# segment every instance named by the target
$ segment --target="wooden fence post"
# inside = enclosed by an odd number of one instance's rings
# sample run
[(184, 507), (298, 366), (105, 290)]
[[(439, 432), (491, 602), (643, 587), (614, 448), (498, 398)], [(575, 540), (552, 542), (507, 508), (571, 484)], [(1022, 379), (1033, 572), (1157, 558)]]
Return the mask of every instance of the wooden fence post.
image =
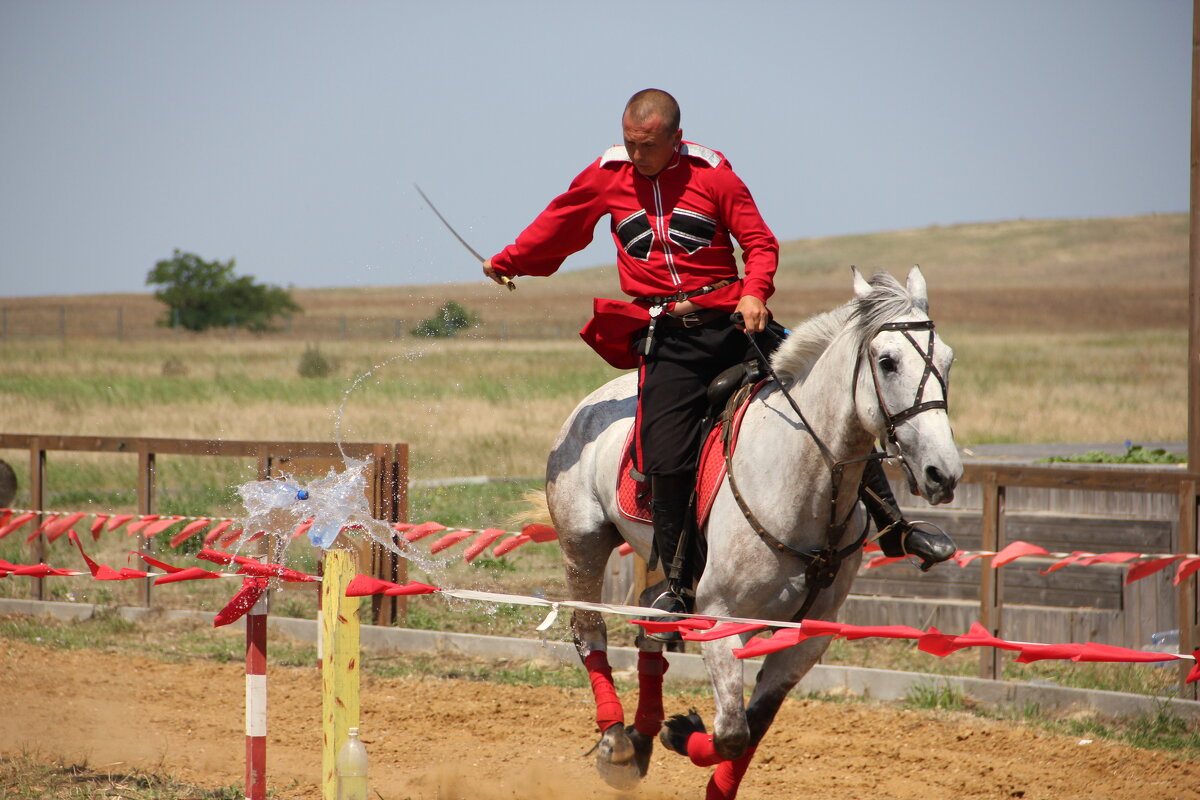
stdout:
[[(42, 511), (45, 506), (44, 490), (46, 461), (46, 452), (42, 447), (38, 437), (34, 437), (30, 443), (30, 505), (33, 510)], [(42, 563), (46, 556), (46, 546), (45, 537), (39, 536), (34, 539), (32, 547), (35, 563)], [(35, 577), (32, 579), (32, 589), (33, 599), (40, 601), (45, 599), (44, 579)], [(36, 530), (43, 524), (43, 517), (40, 513), (33, 521)]]
[[(155, 453), (144, 447), (138, 450), (138, 478), (137, 493), (138, 515), (149, 515), (154, 513), (155, 478), (156, 458)], [(143, 581), (144, 586), (143, 595), (144, 605), (148, 608), (152, 607), (152, 596), (153, 578), (147, 578)], [(146, 551), (150, 546), (150, 540), (143, 534), (139, 533), (139, 550)]]
[(355, 575), (357, 566), (355, 552), (351, 550), (330, 549), (325, 552), (322, 591), (321, 627), (323, 632), (322, 681), (322, 719), (323, 737), (322, 780), (324, 800), (336, 800), (336, 783), (335, 762), (338, 751), (345, 742), (349, 728), (359, 726), (359, 667), (360, 634), (358, 613), (361, 599), (346, 596), (346, 587)]
[[(1179, 635), (1179, 653), (1190, 654), (1200, 647), (1200, 578), (1194, 573), (1177, 586)], [(1179, 498), (1179, 522), (1176, 553), (1197, 553), (1199, 547), (1197, 532), (1197, 480), (1187, 480), (1180, 483)], [(1185, 679), (1192, 665), (1192, 661), (1179, 661), (1179, 697), (1194, 700), (1198, 699), (1197, 684), (1186, 684)]]
[[(983, 485), (982, 534), (981, 550), (998, 552), (1004, 545), (1004, 523), (1005, 487), (998, 484), (994, 476), (988, 476)], [(1003, 584), (1001, 570), (992, 569), (991, 559), (980, 559), (980, 623), (993, 636), (1001, 637), (1003, 602)], [(994, 648), (980, 648), (980, 678), (997, 679), (1001, 677), (1000, 651)]]

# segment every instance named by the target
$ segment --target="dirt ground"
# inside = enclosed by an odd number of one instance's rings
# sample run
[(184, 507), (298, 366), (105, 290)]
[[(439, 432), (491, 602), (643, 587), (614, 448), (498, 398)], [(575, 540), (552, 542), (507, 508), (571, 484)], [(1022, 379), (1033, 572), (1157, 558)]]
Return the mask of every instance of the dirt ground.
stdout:
[[(1163, 798), (1200, 800), (1200, 765), (1120, 745), (1078, 740), (960, 714), (935, 714), (860, 703), (791, 700), (786, 703), (744, 781), (739, 797), (745, 800), (815, 796), (824, 800), (982, 798), (1150, 800)], [(536, 688), (427, 677), (384, 679), (367, 677), (362, 688), (362, 727), (370, 755), (372, 788), (384, 800), (505, 800), (523, 798), (582, 798), (661, 800), (702, 797), (711, 770), (694, 767), (684, 758), (656, 747), (649, 776), (635, 793), (619, 793), (602, 784), (585, 752), (595, 740), (590, 693), (585, 689)], [(244, 775), (244, 680), (241, 665), (197, 662), (174, 664), (95, 651), (61, 651), (14, 641), (0, 641), (0, 691), (6, 711), (0, 717), (0, 755), (27, 753), (42, 761), (86, 762), (93, 769), (139, 769), (213, 787), (241, 782)], [(269, 677), (268, 784), (279, 798), (320, 798), (320, 685), (315, 668), (272, 668)], [(687, 697), (667, 696), (667, 713), (686, 711)], [(711, 717), (706, 700), (699, 710)]]

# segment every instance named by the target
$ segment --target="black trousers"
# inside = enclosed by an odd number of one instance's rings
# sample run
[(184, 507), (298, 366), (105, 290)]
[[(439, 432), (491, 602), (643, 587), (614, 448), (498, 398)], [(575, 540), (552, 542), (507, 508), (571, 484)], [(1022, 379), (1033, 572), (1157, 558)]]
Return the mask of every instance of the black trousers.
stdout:
[[(635, 453), (635, 467), (646, 476), (687, 474), (695, 471), (700, 441), (700, 426), (708, 408), (706, 392), (709, 384), (726, 368), (756, 356), (756, 352), (744, 332), (724, 316), (705, 325), (689, 328), (667, 325), (660, 321), (654, 332), (650, 354), (643, 358), (639, 371), (639, 399)], [(761, 346), (766, 353), (772, 348), (767, 346), (771, 334), (759, 334)]]

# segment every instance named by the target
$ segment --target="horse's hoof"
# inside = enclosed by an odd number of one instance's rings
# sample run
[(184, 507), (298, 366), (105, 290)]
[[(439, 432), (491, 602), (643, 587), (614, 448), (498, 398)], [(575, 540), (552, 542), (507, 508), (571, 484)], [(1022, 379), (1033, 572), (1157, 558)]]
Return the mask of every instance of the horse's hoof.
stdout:
[(653, 735), (648, 736), (639, 732), (632, 726), (626, 726), (626, 733), (634, 748), (634, 760), (642, 778), (648, 773), (654, 741)]
[(593, 749), (596, 753), (596, 767), (603, 780), (613, 788), (624, 791), (634, 788), (645, 773), (645, 768), (639, 768), (635, 745), (622, 725), (612, 725), (602, 735), (601, 739)]
[(695, 709), (690, 709), (687, 715), (674, 715), (665, 721), (659, 734), (659, 738), (664, 747), (682, 755), (688, 755), (687, 743), (690, 736), (694, 733), (706, 733), (705, 725)]

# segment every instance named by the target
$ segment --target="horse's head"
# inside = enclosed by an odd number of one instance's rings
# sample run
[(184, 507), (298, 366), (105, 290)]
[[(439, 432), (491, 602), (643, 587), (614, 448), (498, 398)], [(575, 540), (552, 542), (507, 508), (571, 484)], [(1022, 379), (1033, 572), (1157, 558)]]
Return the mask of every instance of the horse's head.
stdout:
[(902, 457), (911, 490), (933, 504), (946, 503), (953, 499), (955, 487), (962, 474), (962, 466), (947, 414), (948, 377), (954, 351), (942, 341), (929, 317), (926, 283), (918, 267), (912, 268), (904, 288), (890, 274), (879, 272), (868, 281), (854, 268), (854, 323), (860, 343), (855, 382), (855, 408), (863, 426), (885, 444), (890, 454)]

